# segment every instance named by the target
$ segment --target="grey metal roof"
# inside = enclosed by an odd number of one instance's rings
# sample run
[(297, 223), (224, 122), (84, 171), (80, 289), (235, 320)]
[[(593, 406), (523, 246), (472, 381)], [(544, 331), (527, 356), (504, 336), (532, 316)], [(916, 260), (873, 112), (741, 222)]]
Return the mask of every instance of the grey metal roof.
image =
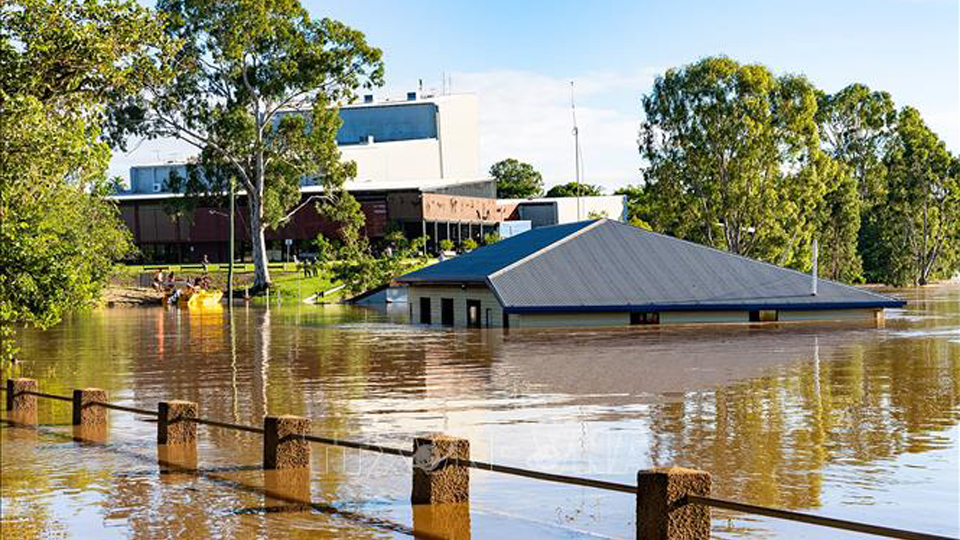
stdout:
[(527, 232), (475, 250), (471, 252), (402, 276), (396, 281), (410, 283), (421, 282), (485, 282), (491, 274), (509, 265), (553, 244), (576, 231), (591, 224), (591, 221), (580, 222), (533, 229)]
[[(534, 230), (506, 240), (511, 245), (497, 251), (499, 243), (403, 277), (400, 281), (414, 283), (418, 281), (449, 282), (463, 281), (468, 274), (473, 282), (483, 273), (489, 286), (510, 312), (565, 311), (637, 311), (749, 309), (839, 309), (901, 307), (904, 301), (826, 280), (818, 280), (818, 295), (811, 295), (811, 276), (799, 272), (608, 220), (597, 220)], [(519, 244), (535, 233), (536, 244), (522, 250)]]

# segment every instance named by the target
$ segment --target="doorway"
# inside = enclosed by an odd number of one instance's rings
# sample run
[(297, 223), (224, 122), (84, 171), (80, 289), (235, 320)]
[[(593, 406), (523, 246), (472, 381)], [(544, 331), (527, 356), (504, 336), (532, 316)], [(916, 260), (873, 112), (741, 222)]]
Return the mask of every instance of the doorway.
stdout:
[(480, 328), (481, 324), (481, 302), (478, 300), (466, 300), (467, 318), (467, 326)]
[(431, 303), (429, 297), (420, 297), (420, 324), (431, 324)]
[(445, 326), (454, 326), (454, 300), (450, 298), (441, 298), (441, 324)]

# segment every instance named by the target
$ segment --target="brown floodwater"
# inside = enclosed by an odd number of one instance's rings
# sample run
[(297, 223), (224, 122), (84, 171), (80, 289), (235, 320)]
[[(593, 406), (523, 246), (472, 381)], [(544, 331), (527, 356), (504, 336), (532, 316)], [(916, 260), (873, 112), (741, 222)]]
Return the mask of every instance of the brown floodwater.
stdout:
[[(960, 536), (960, 286), (893, 291), (910, 302), (906, 309), (889, 311), (885, 328), (821, 325), (777, 325), (591, 330), (509, 331), (424, 328), (405, 324), (406, 310), (323, 307), (239, 308), (232, 314), (159, 309), (110, 309), (75, 315), (49, 330), (24, 332), (21, 363), (3, 374), (37, 378), (42, 391), (65, 395), (80, 387), (103, 387), (117, 404), (154, 409), (161, 399), (198, 401), (202, 417), (259, 426), (265, 414), (295, 414), (312, 418), (314, 434), (409, 448), (415, 436), (439, 431), (470, 439), (473, 457), (509, 465), (633, 484), (639, 469), (678, 464), (711, 471), (717, 497), (951, 536)], [(634, 538), (633, 496), (472, 470), (470, 505), (434, 510), (410, 506), (411, 465), (407, 459), (314, 445), (310, 478), (298, 484), (260, 470), (262, 443), (258, 435), (201, 426), (196, 474), (158, 466), (158, 459), (177, 461), (156, 446), (156, 424), (141, 416), (111, 410), (108, 432), (90, 436), (72, 431), (69, 404), (40, 399), (38, 428), (0, 424), (0, 524), (3, 538), (435, 538), (438, 531), (460, 538)], [(732, 513), (714, 512), (713, 529), (716, 538), (857, 538), (853, 533)], [(295, 505), (283, 489), (314, 506)]]

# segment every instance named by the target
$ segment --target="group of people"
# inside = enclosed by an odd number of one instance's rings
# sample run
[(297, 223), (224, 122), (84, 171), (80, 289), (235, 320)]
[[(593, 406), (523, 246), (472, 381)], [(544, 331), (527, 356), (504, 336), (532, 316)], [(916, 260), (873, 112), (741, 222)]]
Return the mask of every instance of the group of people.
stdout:
[(202, 290), (211, 288), (212, 284), (212, 280), (210, 276), (206, 274), (195, 277), (192, 281), (188, 278), (181, 281), (186, 287), (177, 287), (178, 282), (175, 273), (171, 271), (165, 281), (162, 269), (157, 269), (154, 275), (153, 282), (153, 288), (158, 291), (168, 293), (170, 303), (175, 303), (183, 293), (193, 293)]
[(319, 275), (319, 263), (315, 260), (308, 261), (304, 261), (298, 262), (298, 265), (302, 271), (304, 277), (315, 277)]

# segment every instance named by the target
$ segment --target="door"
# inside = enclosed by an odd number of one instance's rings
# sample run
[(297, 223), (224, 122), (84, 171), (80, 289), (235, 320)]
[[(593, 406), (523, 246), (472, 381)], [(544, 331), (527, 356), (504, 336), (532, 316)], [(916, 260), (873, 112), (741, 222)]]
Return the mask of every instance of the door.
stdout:
[(441, 324), (447, 326), (454, 326), (454, 300), (449, 298), (441, 298)]
[(431, 303), (429, 297), (420, 297), (420, 324), (431, 324)]
[(479, 300), (466, 300), (467, 314), (467, 326), (472, 327), (481, 327), (481, 304)]

